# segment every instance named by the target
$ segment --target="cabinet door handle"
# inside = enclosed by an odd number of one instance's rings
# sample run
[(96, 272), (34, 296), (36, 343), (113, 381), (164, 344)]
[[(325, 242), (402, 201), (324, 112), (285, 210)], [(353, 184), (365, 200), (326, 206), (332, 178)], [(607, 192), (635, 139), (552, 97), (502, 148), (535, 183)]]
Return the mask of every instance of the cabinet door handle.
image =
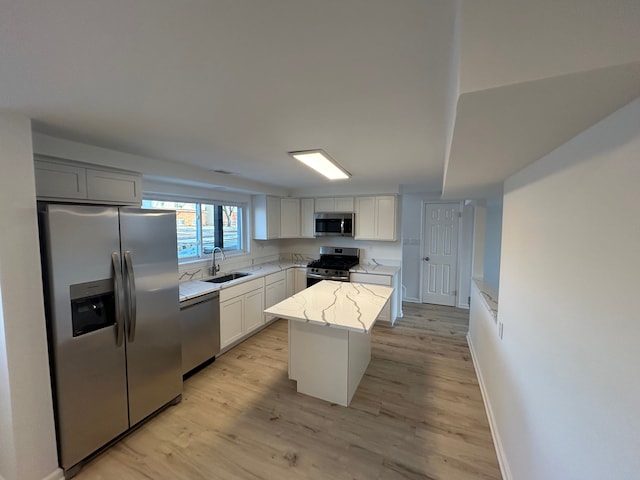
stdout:
[(427, 256), (428, 257), (424, 257), (423, 260), (427, 262), (431, 259)]

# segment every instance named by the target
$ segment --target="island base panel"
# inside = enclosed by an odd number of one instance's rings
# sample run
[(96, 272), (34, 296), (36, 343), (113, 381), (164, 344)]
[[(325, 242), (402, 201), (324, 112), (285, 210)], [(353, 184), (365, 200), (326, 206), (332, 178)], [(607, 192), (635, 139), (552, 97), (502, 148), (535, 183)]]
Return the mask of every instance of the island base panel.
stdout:
[(297, 391), (317, 398), (344, 406), (348, 406), (369, 363), (371, 356), (370, 334), (289, 320), (289, 378), (297, 381)]
[(371, 359), (371, 334), (351, 331), (348, 331), (349, 342), (347, 391), (348, 395), (347, 405), (350, 403), (369, 364)]

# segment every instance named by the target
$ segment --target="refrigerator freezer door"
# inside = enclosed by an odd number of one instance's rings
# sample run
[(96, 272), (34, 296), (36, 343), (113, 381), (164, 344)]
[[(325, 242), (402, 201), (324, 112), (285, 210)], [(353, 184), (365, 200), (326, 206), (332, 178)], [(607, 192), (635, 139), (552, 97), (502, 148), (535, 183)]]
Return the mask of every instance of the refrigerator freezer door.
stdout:
[[(176, 225), (175, 212), (120, 208), (121, 249), (125, 260), (124, 277), (128, 317), (127, 336), (128, 386), (130, 424), (134, 425), (182, 393), (181, 352), (181, 343), (179, 321), (179, 300)], [(129, 297), (129, 286), (134, 297)]]
[[(53, 370), (59, 450), (61, 466), (68, 469), (123, 432), (128, 428), (125, 348), (122, 342), (118, 347), (116, 319), (104, 322), (107, 326), (73, 337), (71, 290), (77, 307), (78, 297), (87, 296), (83, 308), (91, 308), (92, 285), (114, 284), (114, 266), (121, 268), (117, 262), (112, 262), (112, 254), (120, 249), (118, 230), (118, 209), (112, 208), (82, 206), (45, 205), (40, 213), (47, 239), (45, 268), (48, 287), (47, 305), (51, 352), (54, 366)], [(92, 303), (102, 316), (109, 310), (111, 315), (117, 310), (116, 304), (107, 309), (99, 300)], [(86, 284), (86, 295), (77, 293), (82, 291), (78, 284)], [(113, 300), (117, 296), (114, 288)]]

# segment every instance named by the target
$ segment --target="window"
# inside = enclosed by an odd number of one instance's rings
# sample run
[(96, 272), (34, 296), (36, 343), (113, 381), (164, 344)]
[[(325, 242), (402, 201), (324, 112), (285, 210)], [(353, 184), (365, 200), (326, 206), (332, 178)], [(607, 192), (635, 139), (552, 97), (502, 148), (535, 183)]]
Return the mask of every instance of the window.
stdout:
[(169, 209), (176, 210), (177, 250), (179, 260), (192, 259), (210, 255), (216, 246), (224, 249), (225, 253), (244, 251), (243, 226), (244, 207), (237, 205), (232, 205), (213, 203), (187, 202), (146, 199), (142, 201), (142, 208), (157, 209)]

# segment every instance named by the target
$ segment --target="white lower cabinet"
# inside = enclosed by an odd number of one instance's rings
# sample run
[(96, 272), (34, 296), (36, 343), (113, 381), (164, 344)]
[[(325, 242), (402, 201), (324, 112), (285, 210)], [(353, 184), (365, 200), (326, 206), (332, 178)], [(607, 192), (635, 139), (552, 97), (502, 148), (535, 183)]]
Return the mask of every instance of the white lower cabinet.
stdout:
[[(286, 277), (285, 271), (283, 271), (265, 276), (265, 300), (264, 309), (268, 308), (278, 303), (287, 298)], [(269, 321), (276, 317), (272, 315), (265, 314), (265, 321)]]
[(286, 277), (286, 298), (290, 297), (296, 293), (295, 288), (295, 268), (288, 268), (285, 273)]
[(293, 267), (283, 271), (274, 273), (233, 286), (220, 289), (220, 341), (222, 350), (249, 336), (275, 317), (264, 314), (265, 309), (306, 288), (306, 267)]
[(393, 325), (397, 317), (398, 301), (399, 296), (398, 274), (392, 275), (358, 273), (357, 273), (350, 273), (350, 282), (381, 285), (392, 287), (394, 288), (394, 292), (389, 300), (385, 305), (383, 309), (377, 318), (377, 321), (382, 321)]
[(244, 296), (240, 296), (233, 299), (220, 303), (220, 326), (221, 348), (223, 348), (228, 345), (239, 339), (243, 336), (244, 332), (243, 324), (244, 300)]
[(220, 329), (221, 345), (223, 349), (246, 336), (264, 324), (264, 278), (261, 277), (232, 287), (224, 288), (220, 291)]
[(258, 328), (264, 324), (264, 289), (258, 289), (244, 296), (244, 319), (245, 333), (248, 333)]
[(307, 288), (307, 279), (306, 277), (307, 271), (306, 267), (295, 267), (294, 278), (294, 294), (299, 292)]

